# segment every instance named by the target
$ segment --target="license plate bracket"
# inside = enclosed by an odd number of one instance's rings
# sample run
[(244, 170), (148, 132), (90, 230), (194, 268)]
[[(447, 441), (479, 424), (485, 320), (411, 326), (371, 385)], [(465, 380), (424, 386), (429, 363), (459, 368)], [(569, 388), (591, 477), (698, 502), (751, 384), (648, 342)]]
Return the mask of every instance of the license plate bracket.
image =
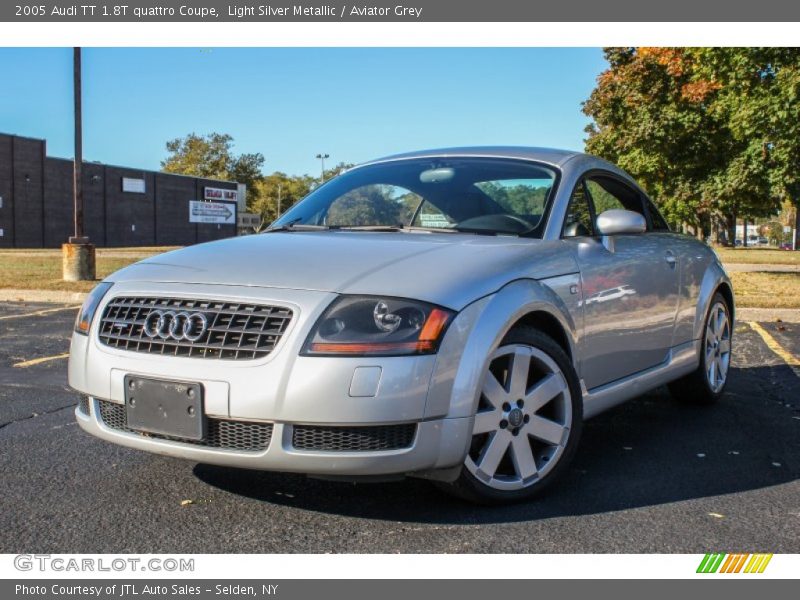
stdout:
[(203, 408), (203, 386), (198, 383), (151, 379), (127, 374), (124, 378), (126, 416), (128, 428), (143, 432), (198, 441), (204, 438), (206, 431), (206, 420)]

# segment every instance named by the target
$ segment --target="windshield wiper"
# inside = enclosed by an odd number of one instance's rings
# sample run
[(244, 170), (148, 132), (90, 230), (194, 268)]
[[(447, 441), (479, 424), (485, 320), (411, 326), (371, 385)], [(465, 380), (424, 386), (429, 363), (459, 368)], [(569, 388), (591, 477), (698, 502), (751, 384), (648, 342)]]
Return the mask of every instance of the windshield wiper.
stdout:
[(453, 228), (440, 228), (434, 227), (412, 226), (396, 225), (398, 226), (384, 225), (369, 225), (367, 226), (332, 226), (329, 228), (333, 230), (354, 231), (381, 232), (416, 232), (443, 233), (460, 233), (460, 230)]
[(330, 228), (337, 230), (354, 231), (381, 232), (397, 232), (401, 231), (405, 228), (401, 226), (383, 225), (367, 225), (365, 226), (334, 226)]
[(327, 230), (331, 228), (324, 225), (299, 224), (303, 217), (300, 217), (286, 223), (266, 229), (262, 233), (301, 231), (312, 231)]

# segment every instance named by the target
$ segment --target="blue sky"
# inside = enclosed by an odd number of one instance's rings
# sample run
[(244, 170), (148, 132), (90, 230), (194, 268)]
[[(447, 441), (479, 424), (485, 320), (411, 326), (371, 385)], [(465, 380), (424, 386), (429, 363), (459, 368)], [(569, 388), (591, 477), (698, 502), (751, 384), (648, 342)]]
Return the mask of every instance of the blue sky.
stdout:
[[(261, 152), (266, 157), (265, 172), (279, 170), (294, 174), (319, 172), (318, 152), (330, 153), (330, 162), (359, 162), (387, 154), (425, 148), (459, 145), (510, 144), (582, 149), (586, 118), (579, 110), (606, 65), (600, 49), (511, 48), (507, 49), (362, 48), (118, 49), (84, 48), (84, 159), (155, 170), (165, 155), (165, 141), (190, 133), (224, 132), (234, 136), (236, 152)], [(0, 132), (47, 139), (51, 156), (72, 157), (72, 50), (67, 48), (26, 49), (0, 48)]]

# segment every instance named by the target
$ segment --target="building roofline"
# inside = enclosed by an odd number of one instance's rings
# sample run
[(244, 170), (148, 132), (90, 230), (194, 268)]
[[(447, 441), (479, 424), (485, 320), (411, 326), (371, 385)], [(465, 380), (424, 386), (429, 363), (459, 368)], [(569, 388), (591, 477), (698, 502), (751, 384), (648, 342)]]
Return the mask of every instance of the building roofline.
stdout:
[[(210, 178), (201, 176), (167, 172), (113, 164), (106, 163), (99, 161), (93, 161), (84, 159), (82, 165), (95, 165), (133, 171), (140, 171), (144, 173), (163, 174), (180, 177), (184, 177), (220, 183), (232, 184), (237, 186), (241, 183), (237, 181)], [(38, 138), (10, 133), (0, 132), (0, 136), (7, 136), (13, 138), (17, 138), (44, 143), (46, 147), (47, 140), (43, 138)], [(60, 161), (73, 162), (75, 158), (67, 158), (46, 154), (46, 158)]]

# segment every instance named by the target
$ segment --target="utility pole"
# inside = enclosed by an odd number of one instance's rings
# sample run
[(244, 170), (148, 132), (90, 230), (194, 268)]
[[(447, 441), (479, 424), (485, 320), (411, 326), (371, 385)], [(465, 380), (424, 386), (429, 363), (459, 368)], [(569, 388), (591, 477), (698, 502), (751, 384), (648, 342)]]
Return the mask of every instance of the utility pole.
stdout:
[(82, 84), (81, 48), (75, 47), (73, 51), (74, 105), (74, 167), (73, 172), (74, 194), (74, 235), (69, 241), (76, 244), (85, 243), (89, 240), (84, 239), (84, 224), (82, 170)]
[(62, 264), (63, 280), (70, 281), (94, 280), (96, 275), (95, 262), (95, 248), (85, 235), (84, 226), (84, 211), (82, 177), (82, 97), (81, 48), (76, 46), (73, 50), (74, 115), (74, 146), (73, 185), (73, 213), (74, 235), (70, 237), (67, 243), (62, 245)]
[(330, 157), (329, 154), (325, 153), (320, 153), (316, 155), (316, 158), (320, 160), (321, 162), (321, 177), (320, 179), (321, 183), (324, 183), (325, 177), (325, 172), (324, 161)]

